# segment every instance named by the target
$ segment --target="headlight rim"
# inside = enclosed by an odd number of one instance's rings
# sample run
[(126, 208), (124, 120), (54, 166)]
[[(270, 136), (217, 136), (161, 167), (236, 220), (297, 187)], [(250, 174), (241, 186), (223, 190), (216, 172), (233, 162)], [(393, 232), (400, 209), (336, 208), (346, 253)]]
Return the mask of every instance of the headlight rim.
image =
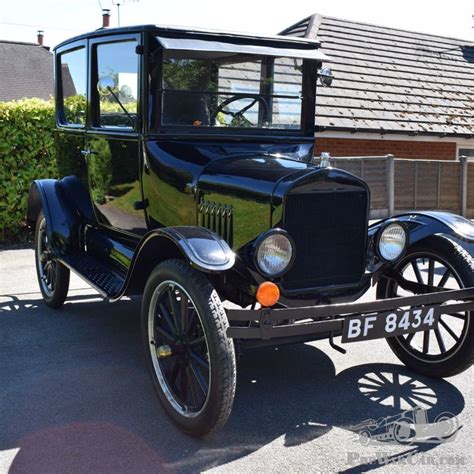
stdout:
[[(293, 264), (295, 260), (296, 252), (295, 244), (293, 239), (286, 230), (279, 228), (273, 228), (259, 235), (255, 241), (252, 247), (252, 256), (253, 264), (256, 269), (259, 273), (267, 278), (277, 278), (282, 276), (289, 271)], [(274, 234), (278, 234), (282, 235), (287, 238), (290, 243), (291, 249), (292, 250), (291, 257), (288, 264), (283, 270), (278, 273), (270, 274), (264, 271), (260, 266), (258, 262), (258, 252), (261, 245), (267, 238)]]
[[(392, 220), (387, 222), (381, 227), (377, 233), (375, 243), (375, 248), (378, 258), (382, 261), (386, 263), (392, 264), (396, 262), (402, 258), (405, 254), (409, 245), (409, 231), (407, 226), (403, 221)], [(380, 248), (380, 241), (383, 234), (386, 229), (393, 225), (397, 225), (403, 229), (405, 233), (406, 238), (405, 239), (405, 244), (400, 254), (395, 259), (391, 260), (386, 259), (381, 253)]]

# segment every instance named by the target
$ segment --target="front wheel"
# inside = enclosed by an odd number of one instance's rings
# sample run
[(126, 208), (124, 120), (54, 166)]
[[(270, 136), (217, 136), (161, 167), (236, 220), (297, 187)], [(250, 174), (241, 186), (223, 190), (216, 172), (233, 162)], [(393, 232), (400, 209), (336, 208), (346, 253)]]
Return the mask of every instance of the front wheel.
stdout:
[(157, 266), (147, 281), (142, 302), (142, 333), (150, 374), (158, 396), (167, 414), (183, 431), (195, 436), (203, 436), (223, 426), (230, 414), (234, 399), (236, 383), (236, 365), (233, 341), (226, 336), (228, 323), (225, 311), (217, 293), (205, 275), (193, 269), (182, 260), (168, 260)]
[[(434, 377), (446, 377), (455, 375), (469, 368), (473, 364), (474, 344), (473, 335), (472, 312), (441, 314), (437, 328), (425, 331), (389, 338), (387, 341), (394, 353), (408, 367), (422, 374)], [(426, 239), (410, 248), (405, 256), (394, 267), (405, 279), (442, 290), (451, 289), (455, 290), (474, 286), (474, 260), (460, 245), (449, 239), (439, 236), (434, 236)], [(394, 280), (382, 278), (377, 287), (377, 298), (381, 299), (412, 295), (414, 294), (400, 288)]]

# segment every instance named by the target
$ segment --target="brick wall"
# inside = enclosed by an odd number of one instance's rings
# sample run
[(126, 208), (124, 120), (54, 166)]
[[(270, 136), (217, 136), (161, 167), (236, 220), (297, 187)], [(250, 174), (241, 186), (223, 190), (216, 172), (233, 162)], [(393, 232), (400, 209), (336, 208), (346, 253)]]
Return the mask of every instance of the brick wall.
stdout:
[(456, 143), (452, 142), (407, 141), (391, 140), (331, 138), (318, 137), (316, 140), (315, 155), (317, 156), (324, 151), (329, 152), (333, 156), (380, 156), (388, 154), (392, 154), (400, 158), (456, 160)]

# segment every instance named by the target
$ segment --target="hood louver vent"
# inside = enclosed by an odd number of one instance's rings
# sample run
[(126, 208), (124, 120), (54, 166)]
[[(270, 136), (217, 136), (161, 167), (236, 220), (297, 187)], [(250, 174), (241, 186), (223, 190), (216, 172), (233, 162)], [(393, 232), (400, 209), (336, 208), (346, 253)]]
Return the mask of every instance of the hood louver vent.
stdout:
[(198, 208), (198, 225), (204, 227), (217, 233), (232, 247), (233, 243), (233, 207), (230, 205), (221, 204), (208, 201), (201, 199)]

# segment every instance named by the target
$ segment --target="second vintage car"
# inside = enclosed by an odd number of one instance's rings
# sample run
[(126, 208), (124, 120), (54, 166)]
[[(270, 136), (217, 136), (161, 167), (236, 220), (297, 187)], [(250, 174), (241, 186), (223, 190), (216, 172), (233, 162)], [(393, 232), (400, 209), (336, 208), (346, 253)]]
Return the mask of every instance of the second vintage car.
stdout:
[[(314, 159), (316, 82), (328, 87), (333, 79), (317, 41), (285, 37), (261, 37), (148, 25), (96, 31), (67, 40), (55, 49), (58, 170), (63, 178), (34, 181), (29, 194), (28, 222), (35, 231), (36, 266), (40, 288), (46, 304), (58, 309), (67, 297), (71, 269), (113, 303), (125, 295), (142, 295), (142, 321), (143, 343), (152, 380), (165, 411), (181, 429), (194, 435), (204, 435), (224, 424), (231, 412), (236, 386), (236, 351), (269, 345), (328, 339), (333, 348), (344, 351), (334, 340), (341, 335), (344, 343), (385, 337), (395, 354), (409, 367), (428, 376), (446, 377), (460, 372), (472, 365), (474, 290), (473, 259), (463, 248), (463, 242), (474, 242), (474, 224), (460, 216), (439, 212), (416, 212), (395, 216), (369, 226), (370, 190), (365, 182), (352, 174), (330, 167), (329, 155)], [(373, 285), (377, 285), (377, 301), (356, 302)]]

